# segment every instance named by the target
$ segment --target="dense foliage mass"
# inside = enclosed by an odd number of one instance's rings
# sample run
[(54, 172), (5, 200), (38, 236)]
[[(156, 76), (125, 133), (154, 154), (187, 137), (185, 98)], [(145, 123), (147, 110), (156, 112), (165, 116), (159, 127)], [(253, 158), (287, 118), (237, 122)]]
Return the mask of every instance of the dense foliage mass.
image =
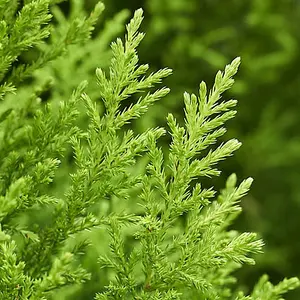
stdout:
[(84, 1), (72, 0), (67, 10), (59, 0), (0, 1), (1, 26), (0, 123), (1, 143), (0, 160), (0, 299), (191, 299), (280, 300), (284, 293), (299, 286), (299, 280), (293, 277), (272, 285), (265, 274), (250, 292), (248, 287), (240, 287), (234, 272), (245, 264), (255, 264), (254, 255), (262, 252), (263, 242), (255, 233), (234, 231), (234, 221), (241, 212), (240, 199), (247, 194), (252, 183), (251, 177), (238, 184), (236, 174), (230, 175), (219, 193), (214, 187), (214, 177), (220, 175), (219, 164), (234, 153), (242, 144), (235, 139), (226, 139), (224, 123), (235, 117), (237, 100), (225, 100), (227, 91), (232, 87), (240, 64), (240, 57), (235, 59), (216, 75), (211, 89), (202, 80), (197, 94), (185, 92), (183, 96), (184, 111), (183, 118), (175, 118), (175, 114), (167, 114), (167, 128), (151, 126), (156, 105), (168, 99), (179, 100), (176, 90), (174, 96), (162, 83), (173, 71), (167, 68), (151, 71), (150, 65), (139, 63), (137, 48), (145, 36), (139, 30), (143, 17), (143, 11), (138, 9), (126, 27), (125, 38), (112, 41), (122, 30), (128, 11), (122, 11), (105, 23), (98, 21), (105, 7), (99, 1), (87, 15)]

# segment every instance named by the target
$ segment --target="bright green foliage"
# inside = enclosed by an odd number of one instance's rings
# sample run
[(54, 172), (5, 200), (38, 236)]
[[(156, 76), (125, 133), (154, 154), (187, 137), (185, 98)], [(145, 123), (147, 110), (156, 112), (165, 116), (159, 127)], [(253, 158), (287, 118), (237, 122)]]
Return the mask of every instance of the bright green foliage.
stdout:
[[(243, 269), (238, 275), (245, 286), (253, 286), (256, 277), (265, 272), (269, 272), (272, 279), (276, 282), (287, 274), (300, 276), (300, 243), (296, 242), (298, 238), (300, 200), (299, 170), (300, 166), (300, 140), (299, 136), (300, 120), (299, 116), (300, 106), (300, 74), (299, 70), (300, 34), (299, 28), (300, 10), (300, 0), (253, 0), (249, 1), (229, 0), (225, 1), (211, 0), (140, 0), (147, 13), (145, 28), (147, 38), (140, 51), (142, 58), (158, 68), (165, 65), (172, 67), (176, 72), (166, 83), (172, 92), (161, 105), (147, 115), (148, 119), (138, 123), (137, 128), (145, 123), (154, 124), (171, 110), (181, 118), (181, 101), (176, 101), (183, 90), (194, 91), (200, 75), (210, 81), (216, 71), (238, 54), (243, 58), (242, 68), (235, 84), (228, 94), (240, 98), (238, 116), (228, 126), (228, 136), (238, 136), (243, 142), (243, 146), (229, 162), (224, 164), (222, 169), (225, 176), (216, 183), (220, 186), (226, 175), (236, 171), (242, 177), (253, 176), (256, 183), (245, 200), (244, 212), (236, 225), (242, 230), (259, 231), (266, 243), (265, 255), (258, 258), (259, 262), (255, 267)], [(300, 289), (290, 295), (288, 299), (300, 300)], [(135, 7), (135, 0), (127, 0), (126, 7)], [(112, 8), (121, 1), (110, 0)], [(153, 48), (157, 51), (147, 51)]]
[[(35, 70), (40, 68), (63, 54), (69, 45), (76, 44), (85, 41), (89, 38), (96, 22), (104, 7), (100, 2), (96, 5), (95, 9), (87, 19), (74, 16), (68, 22), (64, 22), (63, 26), (53, 29), (49, 23), (52, 17), (49, 10), (56, 1), (37, 0), (31, 1), (25, 1), (25, 5), (18, 12), (18, 1), (13, 1), (1, 0), (0, 5), (1, 22), (0, 23), (0, 37), (1, 41), (0, 52), (1, 59), (0, 64), (0, 101), (6, 93), (15, 92), (15, 86), (26, 78), (30, 77)], [(35, 46), (37, 59), (31, 62), (25, 63), (20, 63), (16, 66), (13, 65), (21, 56), (25, 51)], [(45, 39), (50, 37), (51, 41), (47, 46), (43, 43)], [(55, 7), (52, 9), (59, 15), (59, 9)]]
[[(233, 88), (226, 93), (227, 97), (235, 97), (239, 98), (238, 114), (227, 126), (228, 131), (224, 139), (234, 136), (243, 141), (243, 146), (234, 157), (222, 164), (222, 175), (215, 180), (215, 187), (220, 188), (227, 176), (233, 172), (237, 172), (241, 178), (251, 176), (255, 177), (255, 184), (243, 202), (243, 211), (236, 223), (236, 229), (259, 232), (267, 245), (264, 249), (265, 255), (257, 256), (257, 266), (244, 268), (236, 274), (245, 289), (249, 290), (261, 274), (269, 272), (272, 282), (278, 282), (284, 276), (299, 276), (300, 248), (298, 241), (300, 222), (299, 214), (300, 204), (300, 141), (299, 134), (300, 120), (299, 116), (300, 106), (300, 71), (300, 33), (299, 29), (300, 9), (300, 0), (253, 0), (249, 1), (231, 0), (223, 1), (213, 0), (140, 0), (139, 5), (145, 8), (146, 18), (142, 29), (148, 34), (139, 51), (141, 59), (150, 63), (153, 69), (160, 68), (167, 65), (176, 71), (165, 82), (172, 92), (161, 102), (156, 105), (144, 118), (134, 123), (134, 128), (139, 131), (155, 124), (162, 124), (161, 119), (171, 111), (180, 122), (183, 117), (182, 102), (178, 100), (184, 90), (195, 93), (199, 80), (199, 74), (211, 84), (216, 69), (221, 68), (236, 55), (242, 56), (242, 66)], [(105, 2), (107, 9), (113, 14), (124, 7), (134, 9), (137, 4), (137, 0), (110, 0)], [(300, 300), (300, 288), (288, 295), (287, 299)], [(162, 139), (162, 150), (167, 153), (168, 139)], [(204, 179), (203, 184), (210, 181)]]
[[(157, 87), (172, 71), (167, 68), (148, 74), (149, 65), (140, 64), (136, 49), (145, 35), (138, 31), (143, 18), (141, 9), (137, 10), (127, 26), (125, 40), (118, 39), (111, 44), (111, 58), (108, 70), (96, 68), (98, 95), (104, 105), (102, 114), (97, 103), (87, 90), (87, 81), (82, 81), (67, 100), (62, 99), (59, 103), (53, 99), (43, 106), (39, 98), (49, 82), (39, 82), (37, 77), (33, 82), (34, 87), (22, 87), (9, 97), (4, 97), (7, 90), (36, 70), (65, 52), (67, 45), (86, 42), (103, 7), (99, 3), (90, 17), (82, 21), (79, 17), (84, 2), (75, 1), (71, 15), (68, 20), (54, 7), (54, 14), (59, 22), (49, 44), (43, 45), (42, 54), (30, 65), (19, 64), (15, 69), (12, 64), (27, 47), (36, 45), (48, 35), (47, 26), (41, 26), (50, 21), (48, 10), (49, 1), (27, 1), (16, 20), (13, 11), (4, 9), (6, 1), (0, 2), (0, 11), (12, 28), (19, 26), (23, 40), (13, 34), (2, 37), (11, 47), (5, 48), (9, 56), (3, 56), (3, 77), (10, 70), (8, 85), (3, 84), (4, 111), (1, 117), (0, 130), (1, 145), (0, 152), (0, 299), (60, 299), (67, 294), (73, 299), (93, 276), (93, 269), (84, 266), (84, 258), (91, 247), (98, 252), (97, 270), (100, 277), (94, 299), (282, 299), (280, 295), (299, 286), (298, 278), (287, 279), (274, 286), (263, 276), (250, 296), (246, 297), (232, 288), (235, 279), (232, 273), (245, 263), (254, 264), (253, 254), (262, 252), (263, 242), (253, 233), (240, 233), (229, 228), (241, 210), (239, 202), (251, 187), (252, 177), (238, 184), (235, 173), (228, 178), (225, 189), (218, 195), (213, 187), (205, 188), (200, 183), (201, 178), (219, 176), (218, 163), (230, 156), (240, 147), (241, 143), (233, 139), (215, 146), (225, 132), (224, 123), (234, 117), (236, 100), (221, 100), (222, 94), (232, 87), (240, 62), (238, 58), (217, 73), (213, 87), (209, 90), (203, 81), (199, 87), (199, 95), (184, 93), (185, 119), (182, 127), (171, 113), (167, 118), (171, 142), (167, 157), (156, 143), (167, 132), (162, 128), (151, 128), (138, 135), (124, 126), (144, 115), (152, 105), (171, 92), (167, 87)], [(62, 165), (67, 163), (63, 156), (71, 151), (73, 158), (71, 171), (62, 190), (52, 189)], [(46, 65), (40, 74), (51, 72), (58, 67)], [(22, 91), (27, 97), (15, 105)], [(81, 122), (83, 113), (87, 118), (87, 126)], [(76, 56), (66, 63), (73, 67)], [(115, 34), (103, 29), (109, 38)], [(79, 56), (88, 52), (74, 50)], [(82, 113), (81, 102), (86, 109)], [(64, 295), (65, 287), (70, 289)]]
[(251, 299), (261, 300), (265, 299), (272, 300), (280, 300), (284, 298), (281, 298), (282, 294), (288, 292), (288, 291), (298, 287), (299, 286), (299, 282), (297, 278), (286, 279), (281, 282), (275, 286), (271, 284), (268, 280), (268, 276), (264, 274), (254, 288), (253, 292), (252, 292), (251, 296), (244, 296), (243, 293), (239, 293), (238, 298), (237, 296), (236, 300), (253, 300)]

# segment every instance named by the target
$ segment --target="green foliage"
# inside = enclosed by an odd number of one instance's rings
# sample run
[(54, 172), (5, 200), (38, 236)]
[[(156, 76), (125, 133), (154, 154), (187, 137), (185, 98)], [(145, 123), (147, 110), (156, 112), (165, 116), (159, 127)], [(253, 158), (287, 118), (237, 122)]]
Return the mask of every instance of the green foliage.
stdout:
[[(72, 16), (68, 22), (64, 22), (63, 26), (57, 26), (54, 31), (49, 23), (52, 17), (49, 11), (55, 1), (47, 1), (43, 0), (29, 1), (18, 11), (18, 1), (10, 1), (9, 6), (7, 0), (3, 0), (0, 4), (1, 10), (1, 20), (0, 28), (1, 47), (0, 80), (1, 84), (0, 89), (1, 100), (7, 92), (14, 92), (16, 86), (26, 78), (30, 77), (35, 70), (40, 68), (63, 54), (69, 45), (75, 44), (86, 41), (90, 36), (96, 22), (104, 7), (100, 2), (96, 5), (94, 10), (87, 19)], [(34, 47), (36, 51), (34, 54), (36, 58), (32, 61), (25, 59), (25, 63), (14, 64), (28, 49)], [(47, 46), (43, 42), (50, 37), (51, 41)], [(59, 8), (53, 7), (54, 11), (59, 15)]]
[[(129, 299), (281, 299), (281, 295), (299, 286), (298, 278), (286, 279), (274, 287), (265, 275), (258, 283), (249, 297), (234, 288), (235, 278), (233, 272), (245, 264), (255, 264), (253, 255), (262, 252), (263, 241), (253, 233), (232, 230), (233, 222), (241, 211), (240, 200), (250, 189), (252, 178), (245, 179), (238, 186), (235, 173), (229, 177), (223, 190), (218, 195), (213, 187), (205, 188), (200, 183), (200, 178), (207, 177), (213, 186), (213, 177), (219, 175), (218, 163), (232, 155), (242, 144), (235, 139), (219, 143), (226, 130), (223, 124), (234, 117), (237, 100), (222, 100), (222, 94), (232, 87), (240, 62), (240, 57), (234, 60), (216, 75), (213, 87), (209, 90), (204, 82), (199, 83), (199, 95), (184, 93), (185, 117), (183, 125), (170, 113), (167, 118), (171, 141), (166, 155), (158, 145), (159, 139), (167, 133), (163, 127), (151, 128), (137, 135), (128, 125), (145, 115), (152, 105), (166, 96), (171, 91), (160, 84), (172, 72), (168, 67), (149, 74), (148, 64), (139, 64), (137, 49), (144, 36), (139, 30), (143, 17), (142, 9), (137, 10), (127, 26), (124, 40), (118, 39), (111, 44), (111, 54), (107, 53), (107, 44), (117, 32), (127, 12), (120, 13), (116, 18), (118, 25), (110, 29), (111, 23), (102, 30), (103, 35), (87, 42), (104, 5), (99, 3), (88, 18), (84, 18), (83, 2), (74, 0), (70, 15), (66, 18), (54, 1), (25, 1), (16, 18), (15, 13), (19, 6), (17, 0), (7, 9), (7, 1), (0, 1), (0, 12), (8, 29), (0, 40), (7, 45), (2, 50), (3, 71), (0, 134), (1, 141), (0, 202), (0, 299), (61, 299), (66, 298)], [(73, 73), (65, 73), (60, 64), (75, 71), (76, 62), (88, 53), (94, 58), (97, 45), (111, 62), (96, 69), (97, 87), (87, 88), (88, 81), (73, 77)], [(43, 93), (62, 85), (63, 74), (67, 74), (68, 84), (52, 95), (43, 103)], [(35, 57), (30, 63), (13, 65), (24, 52)], [(91, 80), (89, 72), (97, 62), (90, 61), (81, 66), (86, 79)], [(58, 23), (50, 31), (49, 4)], [(97, 252), (98, 264), (90, 256), (92, 248)], [(58, 57), (65, 54), (69, 46), (71, 51), (68, 59)], [(76, 86), (70, 98), (64, 97)], [(94, 283), (92, 290), (88, 290), (88, 282)], [(34, 46), (38, 49), (27, 52), (28, 48)], [(87, 47), (80, 51), (85, 42)], [(29, 76), (31, 81), (23, 82)]]
[[(299, 171), (300, 165), (299, 120), (300, 79), (299, 66), (300, 36), (298, 27), (300, 15), (300, 0), (254, 0), (248, 1), (230, 0), (226, 1), (210, 0), (141, 0), (138, 4), (144, 7), (147, 17), (143, 28), (147, 33), (147, 38), (140, 49), (141, 59), (150, 63), (154, 69), (167, 65), (174, 70), (174, 75), (165, 81), (172, 92), (161, 104), (157, 104), (143, 119), (138, 121), (135, 126), (136, 130), (157, 124), (171, 110), (179, 121), (183, 118), (181, 101), (173, 101), (180, 97), (183, 90), (194, 92), (199, 80), (199, 74), (209, 82), (212, 81), (216, 68), (221, 68), (236, 55), (243, 57), (243, 64), (235, 84), (227, 93), (228, 97), (236, 96), (239, 100), (238, 115), (228, 125), (228, 133), (226, 137), (237, 136), (243, 141), (243, 146), (230, 161), (222, 163), (223, 174), (216, 182), (218, 190), (227, 176), (233, 172), (238, 172), (241, 177), (254, 176), (255, 183), (244, 201), (243, 212), (235, 225), (242, 231), (247, 230), (260, 232), (266, 244), (265, 255), (257, 257), (259, 263), (255, 267), (245, 268), (238, 272), (239, 282), (249, 289), (253, 285), (257, 277), (266, 272), (270, 274), (271, 281), (277, 282), (284, 276), (299, 275), (299, 263), (300, 243), (296, 242), (298, 238), (300, 198)], [(133, 0), (123, 1), (111, 0), (106, 3), (112, 14), (126, 6), (135, 9), (137, 2)], [(286, 297), (292, 300), (300, 300), (300, 289)], [(164, 139), (163, 150), (165, 153), (168, 146)]]

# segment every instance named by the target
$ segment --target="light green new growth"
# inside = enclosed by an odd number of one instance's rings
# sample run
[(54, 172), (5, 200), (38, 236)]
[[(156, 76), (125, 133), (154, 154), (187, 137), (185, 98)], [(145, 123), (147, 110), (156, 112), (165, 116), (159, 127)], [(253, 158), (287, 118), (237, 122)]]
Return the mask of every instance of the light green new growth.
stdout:
[[(200, 183), (202, 177), (219, 176), (218, 163), (233, 154), (242, 144), (235, 139), (216, 145), (226, 131), (224, 123), (234, 117), (237, 100), (222, 100), (222, 94), (232, 86), (240, 63), (239, 57), (217, 74), (211, 91), (202, 81), (197, 95), (184, 93), (185, 114), (184, 125), (180, 125), (171, 113), (167, 117), (171, 143), (166, 156), (156, 142), (167, 132), (162, 128), (152, 128), (138, 135), (124, 127), (133, 120), (142, 117), (152, 105), (170, 92), (167, 87), (154, 88), (173, 72), (167, 68), (148, 74), (149, 65), (140, 65), (136, 49), (145, 36), (139, 30), (143, 17), (142, 9), (138, 9), (126, 28), (125, 40), (118, 39), (111, 44), (112, 56), (108, 70), (96, 68), (98, 92), (105, 110), (100, 115), (98, 103), (87, 92), (87, 82), (83, 81), (68, 99), (59, 102), (58, 110), (51, 101), (43, 107), (37, 100), (41, 92), (37, 90), (18, 107), (10, 107), (0, 116), (0, 192), (0, 299), (59, 299), (60, 288), (75, 285), (79, 289), (92, 278), (92, 274), (82, 266), (81, 256), (87, 252), (87, 247), (97, 246), (99, 273), (107, 284), (99, 286), (95, 299), (190, 299), (281, 300), (283, 293), (300, 286), (297, 278), (286, 279), (274, 287), (264, 275), (248, 297), (232, 288), (235, 279), (232, 273), (245, 263), (254, 264), (253, 254), (262, 252), (263, 242), (253, 233), (241, 233), (228, 229), (241, 210), (240, 200), (250, 189), (252, 178), (245, 179), (238, 186), (235, 173), (229, 177), (225, 187), (218, 195), (213, 187), (203, 187)], [(15, 92), (18, 97), (17, 83), (63, 53), (68, 45), (82, 42), (88, 39), (103, 5), (99, 2), (90, 17), (82, 21), (76, 17), (69, 24), (56, 6), (53, 10), (61, 29), (53, 34), (50, 45), (41, 45), (41, 56), (31, 64), (13, 68), (12, 64), (23, 51), (39, 43), (50, 34), (48, 6), (60, 1), (27, 1), (18, 17), (14, 20), (16, 1), (12, 1), (11, 9), (6, 10), (8, 0), (0, 0), (0, 13), (3, 18), (1, 33), (1, 98), (5, 100), (5, 93)], [(55, 181), (56, 174), (64, 161), (63, 156), (71, 146), (75, 163), (67, 189), (59, 196), (50, 195), (48, 187)], [(84, 103), (89, 123), (81, 128), (77, 122), (80, 115), (79, 103)], [(88, 242), (90, 236), (85, 232), (93, 232), (98, 238), (98, 245)], [(148, 158), (145, 171), (139, 172), (143, 158)], [(75, 17), (82, 7), (75, 1), (73, 12)], [(27, 117), (30, 111), (34, 117)]]

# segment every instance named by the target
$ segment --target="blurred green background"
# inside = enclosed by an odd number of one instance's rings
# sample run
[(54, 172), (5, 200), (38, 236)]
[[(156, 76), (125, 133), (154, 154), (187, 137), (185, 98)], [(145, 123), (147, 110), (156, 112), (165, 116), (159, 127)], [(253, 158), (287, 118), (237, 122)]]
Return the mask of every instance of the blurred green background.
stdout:
[[(257, 265), (243, 268), (237, 275), (245, 289), (251, 288), (255, 281), (264, 273), (268, 273), (274, 284), (284, 277), (300, 276), (300, 91), (300, 1), (296, 0), (153, 0), (107, 0), (105, 15), (110, 18), (117, 12), (125, 8), (133, 11), (141, 6), (145, 12), (145, 19), (142, 28), (146, 35), (139, 52), (141, 61), (149, 63), (153, 69), (169, 66), (175, 72), (165, 83), (172, 91), (169, 97), (156, 105), (145, 120), (136, 123), (136, 130), (156, 124), (164, 124), (162, 120), (169, 111), (180, 117), (182, 113), (182, 94), (185, 90), (196, 93), (200, 81), (204, 80), (212, 85), (215, 72), (237, 56), (241, 56), (242, 64), (234, 87), (226, 96), (239, 100), (237, 117), (228, 123), (228, 137), (236, 137), (244, 144), (235, 156), (222, 164), (223, 176), (215, 182), (217, 187), (222, 187), (226, 177), (235, 171), (240, 179), (251, 175), (255, 180), (251, 193), (241, 202), (244, 210), (234, 227), (242, 231), (255, 231), (260, 233), (266, 243), (265, 254), (257, 257)], [(286, 299), (300, 299), (300, 290), (287, 294)]]
[[(254, 231), (259, 233), (266, 243), (264, 255), (256, 256), (257, 266), (245, 266), (236, 274), (241, 288), (248, 292), (262, 274), (269, 273), (271, 282), (276, 283), (285, 277), (300, 276), (300, 74), (300, 0), (122, 0), (104, 0), (106, 9), (93, 35), (93, 39), (82, 47), (74, 46), (67, 56), (36, 73), (36, 80), (41, 86), (51, 81), (50, 98), (67, 99), (73, 89), (82, 79), (88, 79), (90, 83), (88, 93), (92, 99), (97, 99), (98, 95), (94, 72), (96, 67), (107, 68), (110, 56), (109, 43), (118, 36), (123, 37), (124, 26), (135, 9), (142, 7), (145, 13), (145, 19), (141, 29), (147, 34), (139, 49), (141, 63), (149, 63), (153, 71), (166, 66), (173, 69), (174, 74), (164, 82), (171, 90), (170, 95), (152, 108), (147, 115), (133, 124), (137, 133), (149, 127), (166, 125), (165, 118), (168, 112), (172, 112), (176, 118), (183, 118), (183, 99), (182, 95), (184, 91), (197, 93), (199, 83), (204, 79), (211, 87), (217, 70), (222, 69), (237, 56), (241, 56), (242, 64), (236, 79), (236, 84), (225, 96), (239, 100), (237, 117), (227, 124), (228, 132), (224, 139), (235, 137), (243, 143), (243, 147), (231, 158), (221, 164), (222, 176), (212, 180), (217, 189), (222, 188), (227, 177), (234, 171), (240, 180), (249, 176), (255, 179), (251, 192), (242, 202), (243, 212), (233, 227), (242, 231)], [(108, 284), (98, 273), (99, 268), (95, 262), (98, 253), (92, 253), (86, 263), (95, 274), (91, 283), (87, 284), (84, 289), (77, 294), (76, 299), (92, 299), (99, 287), (99, 283)], [(62, 2), (59, 6), (66, 17), (74, 15), (84, 16), (90, 12), (95, 4), (95, 0), (72, 0)], [(57, 193), (63, 190), (66, 176), (72, 167), (66, 164), (59, 175)], [(54, 18), (59, 26), (65, 26), (61, 12), (53, 8)], [(285, 299), (300, 300), (300, 289), (288, 294)], [(167, 147), (167, 138), (161, 142)]]

